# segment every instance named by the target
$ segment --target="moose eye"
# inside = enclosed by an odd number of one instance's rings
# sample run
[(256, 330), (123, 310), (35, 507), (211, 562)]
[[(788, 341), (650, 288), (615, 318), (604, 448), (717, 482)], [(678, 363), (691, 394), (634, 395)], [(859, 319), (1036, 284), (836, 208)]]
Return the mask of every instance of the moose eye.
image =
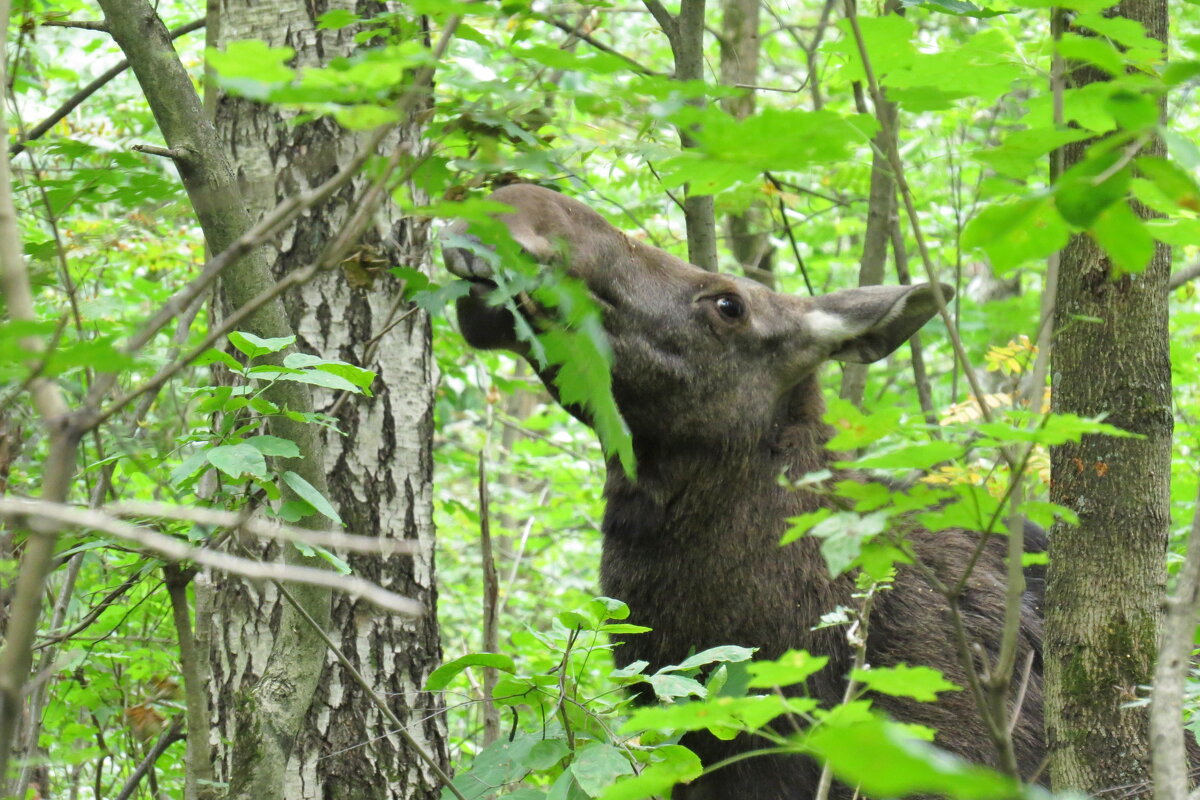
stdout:
[(723, 295), (715, 298), (715, 306), (718, 312), (724, 319), (732, 321), (741, 319), (745, 314), (746, 309), (743, 302), (739, 297), (732, 295)]

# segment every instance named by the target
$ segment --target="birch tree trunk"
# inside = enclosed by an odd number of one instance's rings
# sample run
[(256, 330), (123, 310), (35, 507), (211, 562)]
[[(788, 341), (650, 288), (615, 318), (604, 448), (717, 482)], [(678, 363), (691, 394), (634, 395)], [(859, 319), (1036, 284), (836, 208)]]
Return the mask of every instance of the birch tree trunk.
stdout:
[[(1105, 422), (1145, 436), (1141, 439), (1094, 436), (1052, 448), (1051, 499), (1074, 510), (1081, 520), (1078, 526), (1057, 525), (1050, 539), (1050, 560), (1045, 607), (1046, 721), (1052, 780), (1055, 790), (1079, 789), (1096, 795), (1118, 786), (1125, 797), (1150, 795), (1148, 707), (1126, 705), (1153, 677), (1165, 583), (1165, 552), (1168, 538), (1171, 440), (1173, 424), (1168, 328), (1169, 250), (1160, 243), (1146, 272), (1111, 280), (1111, 262), (1089, 236), (1074, 236), (1061, 256), (1053, 356), (1053, 410), (1087, 416), (1106, 414)], [(1166, 42), (1167, 0), (1125, 0), (1114, 11), (1144, 24), (1149, 35)], [(1076, 86), (1107, 78), (1103, 72), (1084, 66), (1071, 72), (1071, 83)], [(1080, 160), (1089, 143), (1076, 143), (1065, 151), (1065, 168)], [(1162, 152), (1161, 140), (1147, 148)]]
[[(379, 695), (386, 697), (412, 736), (445, 765), (444, 721), (438, 701), (420, 692), (427, 676), (439, 660), (431, 512), (432, 369), (429, 320), (402, 300), (402, 285), (386, 271), (393, 266), (429, 267), (428, 225), (402, 216), (401, 209), (385, 204), (367, 232), (355, 257), (284, 299), (299, 350), (357, 364), (378, 372), (373, 398), (318, 396), (316, 409), (335, 415), (342, 436), (327, 431), (325, 464), (331, 498), (351, 532), (419, 542), (417, 556), (356, 556), (348, 559), (356, 574), (424, 603), (427, 615), (413, 622), (389, 616), (339, 594), (333, 597), (328, 633)], [(430, 771), (329, 654), (283, 773), (279, 796), (289, 798), (434, 798), (440, 789)], [(208, 575), (198, 582), (197, 633), (210, 656), (215, 779), (237, 787), (239, 776), (238, 702), (261, 677), (287, 607), (274, 590)], [(216, 103), (216, 125), (236, 162), (239, 180), (252, 215), (258, 215), (284, 198), (319, 183), (352, 158), (364, 138), (325, 119), (294, 125), (285, 111), (222, 95)], [(335, 58), (353, 56), (356, 27), (316, 31), (317, 8), (302, 0), (219, 0), (217, 46), (246, 38), (295, 49), (294, 66), (323, 65)], [(368, 181), (359, 177), (282, 234), (273, 253), (278, 277), (311, 263), (353, 213)], [(401, 129), (400, 137), (418, 150), (420, 129), (415, 122)], [(406, 35), (425, 38), (421, 22), (414, 19)], [(381, 5), (348, 6), (365, 17)], [(384, 142), (384, 153), (398, 142)]]

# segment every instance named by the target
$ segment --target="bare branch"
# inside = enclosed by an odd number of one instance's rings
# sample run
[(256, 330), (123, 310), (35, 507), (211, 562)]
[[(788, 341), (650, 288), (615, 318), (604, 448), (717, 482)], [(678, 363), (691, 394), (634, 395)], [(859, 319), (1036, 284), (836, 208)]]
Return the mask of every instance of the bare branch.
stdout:
[(66, 20), (51, 19), (41, 21), (40, 25), (44, 27), (60, 27), (80, 29), (108, 33), (108, 27), (103, 21), (83, 20)]
[[(25, 150), (29, 142), (38, 139), (94, 93), (129, 68), (129, 60), (122, 60), (73, 95), (45, 119), (32, 128), (25, 136), (9, 147), (9, 155), (16, 155)], [(168, 35), (171, 40), (204, 27), (205, 19), (198, 19), (170, 31)], [(107, 32), (107, 24), (102, 28)], [(42, 24), (56, 24), (47, 22)]]
[(567, 22), (551, 16), (545, 16), (541, 18), (549, 24), (585, 42), (600, 51), (617, 57), (629, 64), (636, 73), (651, 76), (661, 76), (662, 74), (649, 69), (631, 57), (624, 54)]
[(159, 738), (151, 750), (139, 764), (130, 776), (115, 800), (129, 800), (133, 795), (142, 779), (154, 766), (156, 762), (171, 744), (172, 744), (185, 738), (181, 731), (183, 720), (183, 715), (176, 717), (170, 726)]
[(1169, 283), (1170, 290), (1174, 290), (1195, 279), (1200, 276), (1200, 260), (1182, 269), (1170, 276)]
[(389, 555), (413, 555), (417, 550), (412, 541), (342, 533), (338, 531), (316, 531), (285, 525), (275, 521), (249, 517), (244, 514), (213, 509), (148, 502), (126, 502), (106, 506), (103, 511), (119, 517), (148, 517), (187, 521), (209, 526), (241, 530), (259, 537), (299, 543), (311, 546), (354, 552)]
[(174, 160), (180, 160), (188, 157), (189, 153), (182, 149), (163, 148), (159, 146), (147, 144), (135, 144), (130, 148), (134, 151), (169, 159)]
[(383, 609), (414, 617), (423, 615), (426, 611), (421, 603), (398, 595), (356, 576), (338, 574), (329, 570), (290, 564), (259, 562), (217, 551), (193, 547), (176, 538), (116, 519), (102, 512), (53, 502), (0, 497), (0, 517), (26, 526), (37, 533), (44, 533), (60, 526), (98, 530), (136, 545), (169, 561), (188, 561), (256, 581), (274, 580), (334, 589), (363, 599)]

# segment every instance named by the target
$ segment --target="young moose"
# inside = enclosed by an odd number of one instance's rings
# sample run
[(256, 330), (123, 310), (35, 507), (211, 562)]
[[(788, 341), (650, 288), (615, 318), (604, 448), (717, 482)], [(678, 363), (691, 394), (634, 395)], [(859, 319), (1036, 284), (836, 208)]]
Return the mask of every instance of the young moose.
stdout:
[[(842, 629), (812, 630), (823, 613), (852, 604), (853, 577), (830, 578), (814, 539), (778, 546), (789, 519), (829, 502), (818, 494), (781, 485), (781, 474), (795, 479), (837, 460), (823, 446), (833, 435), (825, 423), (817, 373), (825, 359), (867, 363), (889, 355), (933, 316), (936, 307), (929, 286), (863, 287), (810, 299), (779, 294), (749, 280), (707, 272), (627, 237), (579, 201), (534, 185), (516, 184), (496, 191), (492, 198), (515, 209), (499, 217), (528, 256), (584, 281), (601, 308), (612, 351), (613, 394), (632, 434), (637, 463), (636, 481), (612, 462), (607, 473), (601, 582), (604, 593), (629, 603), (632, 621), (653, 627), (651, 633), (631, 637), (615, 651), (619, 665), (644, 658), (653, 668), (682, 662), (691, 652), (726, 643), (757, 647), (759, 657), (776, 658), (789, 649), (805, 649), (832, 659), (804, 688), (828, 707), (841, 701), (853, 656)], [(878, 595), (870, 620), (867, 656), (870, 665), (920, 664), (937, 668), (958, 685), (967, 687), (946, 602), (911, 568), (902, 568), (892, 589)], [(674, 794), (689, 800), (787, 800), (812, 797), (818, 783), (819, 765), (801, 756), (749, 758), (715, 771)], [(461, 222), (448, 231), (444, 259), (451, 272), (477, 284), (457, 305), (461, 329), (474, 347), (527, 353), (509, 312), (485, 301), (492, 274), (488, 259), (453, 243), (468, 232)], [(976, 762), (996, 763), (994, 748), (969, 691), (943, 693), (935, 705), (879, 696), (875, 704), (896, 718), (935, 728), (939, 745)], [(1002, 545), (988, 546), (976, 563), (957, 606), (980, 668), (995, 661), (1004, 611), (1005, 587)], [(1017, 664), (1032, 664), (1013, 735), (1018, 765), (1027, 779), (1039, 768), (1043, 753), (1039, 614), (1029, 598), (1022, 614)], [(958, 581), (979, 542), (975, 533), (944, 531), (910, 533), (910, 543), (923, 562), (948, 586)], [(730, 743), (694, 734), (683, 741), (708, 765), (761, 744), (741, 738)], [(541, 376), (553, 394), (552, 375)], [(587, 423), (586, 410), (571, 410)]]

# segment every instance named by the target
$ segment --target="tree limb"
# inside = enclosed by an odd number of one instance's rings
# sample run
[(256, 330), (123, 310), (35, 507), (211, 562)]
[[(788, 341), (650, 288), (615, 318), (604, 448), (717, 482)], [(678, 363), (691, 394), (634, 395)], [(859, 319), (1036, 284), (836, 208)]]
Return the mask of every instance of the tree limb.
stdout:
[(1186, 267), (1171, 275), (1169, 281), (1169, 289), (1174, 290), (1195, 279), (1200, 276), (1200, 261)]
[[(129, 68), (129, 60), (122, 60), (78, 91), (45, 119), (36, 125), (22, 138), (10, 146), (9, 151), (10, 155), (16, 155), (25, 150), (28, 143), (38, 139), (94, 93)], [(171, 30), (168, 35), (171, 40), (204, 27), (206, 20), (198, 19)], [(94, 23), (101, 26), (93, 30), (107, 30), (107, 26), (102, 23)], [(45, 22), (46, 25), (56, 24), (66, 26), (66, 23), (57, 23)], [(77, 24), (70, 27), (79, 27)]]
[(422, 604), (389, 591), (354, 575), (341, 575), (330, 570), (288, 563), (260, 562), (209, 549), (193, 547), (180, 539), (114, 518), (103, 512), (54, 502), (0, 497), (0, 517), (29, 527), (37, 535), (30, 541), (47, 538), (45, 532), (64, 526), (101, 531), (134, 544), (140, 549), (174, 562), (189, 561), (253, 580), (277, 580), (342, 591), (360, 597), (383, 609), (414, 617), (426, 613)]

